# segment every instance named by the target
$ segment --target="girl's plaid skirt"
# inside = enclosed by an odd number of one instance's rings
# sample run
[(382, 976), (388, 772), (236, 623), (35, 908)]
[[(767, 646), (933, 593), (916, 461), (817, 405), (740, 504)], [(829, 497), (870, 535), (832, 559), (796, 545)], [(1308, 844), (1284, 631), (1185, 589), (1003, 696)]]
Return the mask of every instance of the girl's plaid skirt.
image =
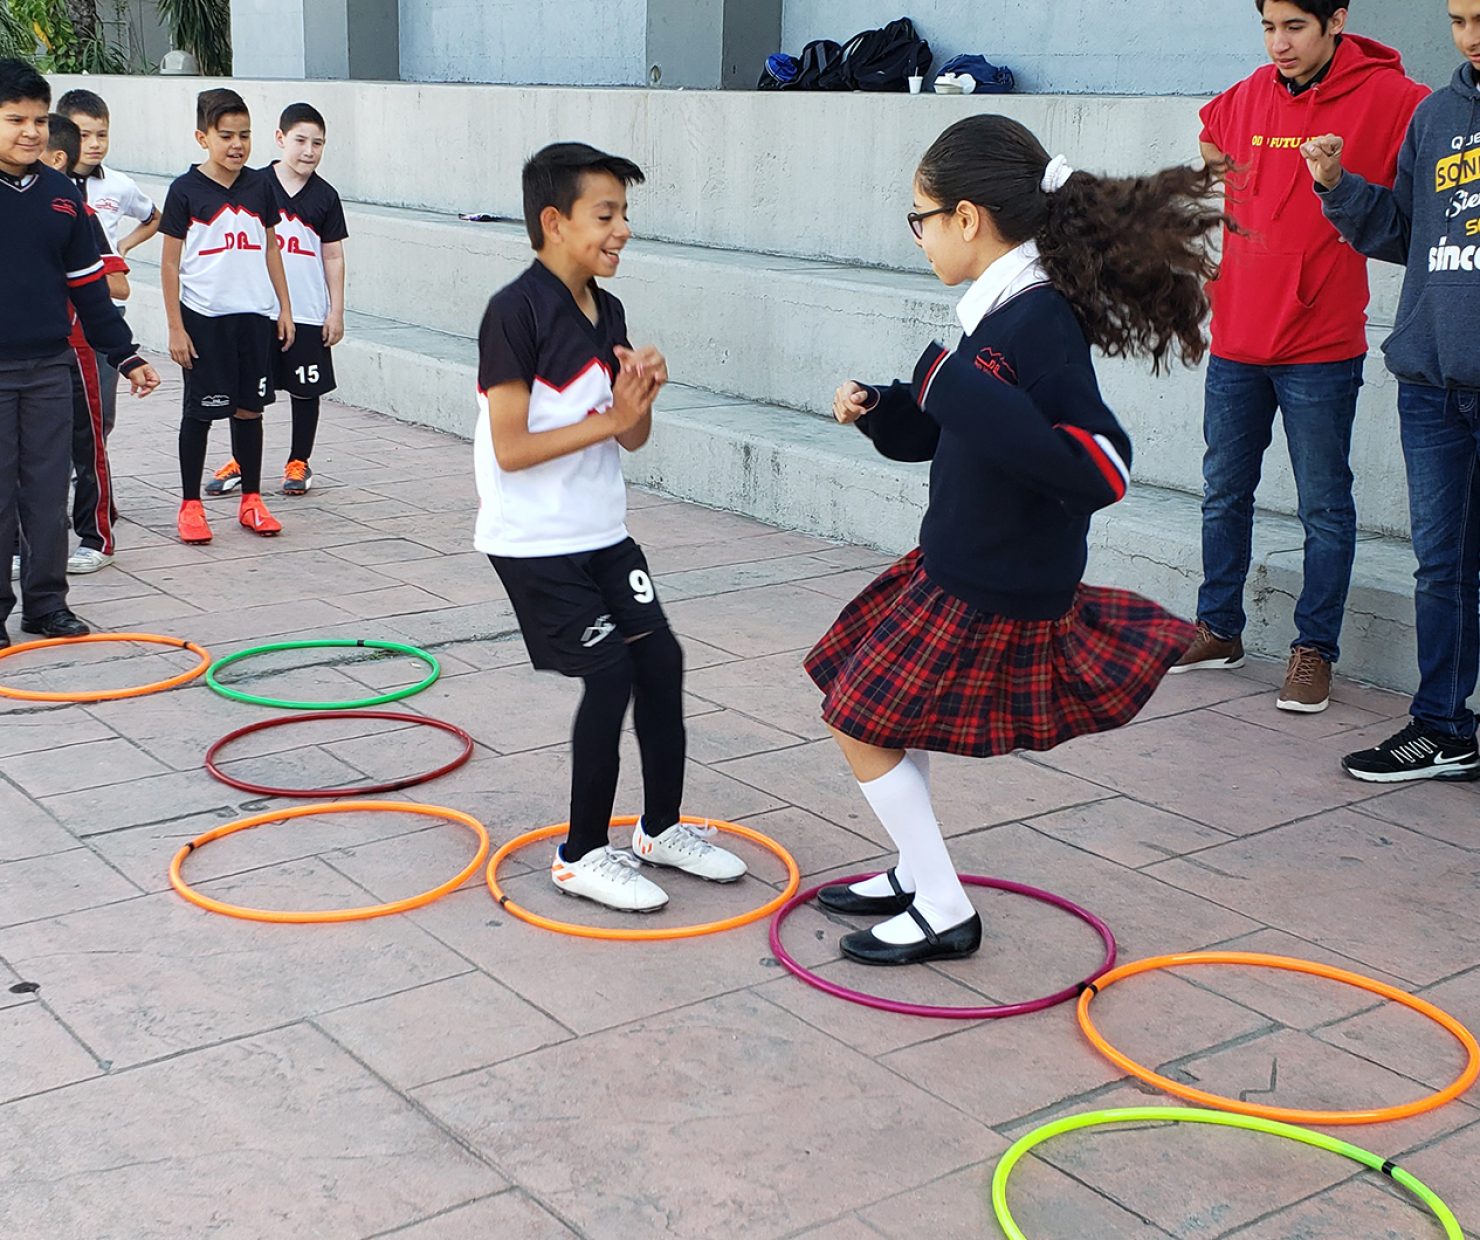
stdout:
[(1022, 750), (1045, 751), (1081, 735), (1113, 729), (1132, 721), (1195, 636), (1193, 627), (1149, 600), (1129, 592), (1081, 585), (1067, 614), (1051, 621), (1013, 619), (982, 612), (936, 586), (925, 574), (918, 549), (887, 570), (846, 607), (804, 661), (807, 672), (824, 693), (823, 719), (837, 730), (867, 744), (890, 749), (914, 748), (982, 757)]

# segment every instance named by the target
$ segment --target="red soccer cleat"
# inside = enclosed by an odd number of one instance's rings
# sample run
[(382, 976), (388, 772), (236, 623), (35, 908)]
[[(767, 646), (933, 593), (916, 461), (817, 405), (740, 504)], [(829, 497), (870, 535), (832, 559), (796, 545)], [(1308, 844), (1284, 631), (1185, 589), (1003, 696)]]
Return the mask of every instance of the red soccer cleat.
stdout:
[(187, 544), (203, 544), (211, 542), (213, 537), (201, 500), (187, 500), (182, 503), (177, 520), (177, 530), (181, 541)]
[(239, 521), (242, 526), (252, 532), (265, 537), (274, 536), (281, 532), (282, 526), (268, 511), (259, 493), (243, 493), (240, 504)]

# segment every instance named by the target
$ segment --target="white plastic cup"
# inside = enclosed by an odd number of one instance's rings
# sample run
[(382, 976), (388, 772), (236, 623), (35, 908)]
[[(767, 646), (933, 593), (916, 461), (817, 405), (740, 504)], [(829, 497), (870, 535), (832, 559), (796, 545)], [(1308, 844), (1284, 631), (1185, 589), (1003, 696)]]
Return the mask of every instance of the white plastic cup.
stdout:
[(909, 93), (913, 95), (917, 95), (921, 93), (923, 84), (923, 75), (909, 75), (908, 82)]

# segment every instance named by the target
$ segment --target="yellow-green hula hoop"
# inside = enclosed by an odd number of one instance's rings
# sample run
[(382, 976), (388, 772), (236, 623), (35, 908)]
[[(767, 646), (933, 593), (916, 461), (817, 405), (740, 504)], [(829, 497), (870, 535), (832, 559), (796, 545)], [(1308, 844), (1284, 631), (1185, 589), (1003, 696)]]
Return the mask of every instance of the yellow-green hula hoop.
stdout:
[(1316, 1131), (1285, 1123), (1221, 1111), (1171, 1107), (1146, 1107), (1105, 1110), (1069, 1116), (1034, 1130), (1019, 1140), (1005, 1153), (995, 1169), (991, 1190), (994, 1213), (1007, 1240), (1029, 1240), (1013, 1219), (1007, 1203), (1006, 1184), (1015, 1165), (1035, 1147), (1059, 1135), (1085, 1128), (1124, 1123), (1168, 1122), (1197, 1123), (1244, 1129), (1292, 1140), (1339, 1155), (1388, 1176), (1426, 1206), (1442, 1226), (1446, 1240), (1465, 1240), (1454, 1214), (1433, 1191), (1407, 1171), (1379, 1155)]

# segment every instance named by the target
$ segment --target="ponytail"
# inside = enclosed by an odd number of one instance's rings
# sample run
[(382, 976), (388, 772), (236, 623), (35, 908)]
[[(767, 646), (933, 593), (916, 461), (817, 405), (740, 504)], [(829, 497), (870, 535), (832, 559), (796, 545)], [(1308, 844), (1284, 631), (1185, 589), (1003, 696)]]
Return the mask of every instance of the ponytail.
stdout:
[(1203, 327), (1209, 309), (1205, 285), (1219, 270), (1207, 240), (1228, 222), (1221, 205), (1222, 169), (1173, 167), (1145, 177), (1105, 178), (1065, 170), (1020, 123), (999, 115), (977, 115), (952, 125), (930, 147), (917, 170), (922, 189), (943, 206), (968, 200), (989, 211), (1002, 238), (1013, 245), (1036, 240), (1047, 276), (1072, 306), (1088, 341), (1107, 355), (1148, 357), (1156, 374), (1169, 369), (1173, 355), (1193, 366), (1208, 352)]

